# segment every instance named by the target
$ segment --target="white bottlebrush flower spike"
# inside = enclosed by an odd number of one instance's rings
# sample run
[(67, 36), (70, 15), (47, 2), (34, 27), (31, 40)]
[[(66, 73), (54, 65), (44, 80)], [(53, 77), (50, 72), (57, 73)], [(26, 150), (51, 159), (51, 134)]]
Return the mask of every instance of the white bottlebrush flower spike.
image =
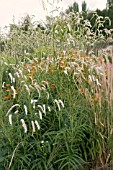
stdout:
[(21, 76), (22, 78), (23, 76), (22, 69), (21, 71), (20, 69), (18, 70)]
[(88, 77), (91, 82), (92, 82), (92, 78), (90, 74)]
[(55, 30), (55, 33), (58, 34), (58, 32), (59, 31)]
[(92, 76), (92, 80), (95, 81), (95, 78), (93, 74)]
[(8, 115), (13, 108), (17, 106), (20, 107), (20, 105), (18, 104), (13, 105), (11, 108), (10, 108), (6, 114), (7, 117)]
[(64, 49), (63, 51), (64, 55), (66, 55), (66, 51)]
[(27, 84), (24, 84), (24, 86), (26, 87), (26, 91), (27, 89), (29, 96), (30, 94), (30, 90)]
[(34, 87), (35, 87), (39, 94), (39, 99), (41, 95), (40, 92), (41, 88), (40, 87), (37, 83), (34, 83)]
[(8, 63), (4, 62), (4, 64), (8, 66)]
[(37, 100), (31, 99), (31, 104), (33, 104), (33, 109), (35, 109), (35, 103), (39, 101)]
[(15, 84), (15, 78), (13, 76), (13, 81)]
[(55, 99), (54, 102), (56, 103), (59, 110), (60, 112), (61, 108), (60, 110), (60, 105), (57, 99)]
[(15, 86), (11, 86), (11, 90), (13, 91), (13, 98), (15, 98), (17, 93), (16, 92), (15, 88), (13, 87)]
[(30, 73), (30, 69), (26, 70)]
[(27, 127), (25, 123), (24, 119), (19, 120), (22, 122), (22, 125), (24, 129), (24, 133), (27, 133)]
[(68, 22), (67, 26), (69, 30), (70, 31), (71, 31), (71, 27), (69, 23)]
[(42, 119), (42, 114), (40, 110), (39, 109), (39, 115), (41, 121)]
[(38, 102), (39, 101), (35, 99), (31, 99), (31, 104)]
[(9, 76), (12, 84), (13, 81), (13, 77), (11, 73), (9, 73)]
[(98, 80), (97, 78), (96, 81), (97, 85), (101, 86), (101, 85)]
[(46, 109), (45, 104), (41, 105), (43, 106), (39, 105), (38, 106), (46, 116)]
[(16, 114), (20, 112), (17, 110), (13, 113)]
[(67, 76), (68, 74), (68, 72), (65, 68), (64, 72)]
[(49, 99), (49, 93), (47, 91), (47, 99)]
[(37, 120), (35, 120), (35, 123), (38, 129), (39, 131), (40, 129), (40, 128), (39, 124)]
[(18, 72), (14, 73), (16, 74), (19, 79), (20, 77), (20, 76)]
[(31, 121), (33, 132), (35, 132), (35, 126), (34, 121)]
[(12, 114), (9, 114), (9, 122), (12, 127)]
[(64, 72), (67, 76), (68, 75), (68, 71), (72, 69), (69, 67), (65, 67)]
[(62, 100), (60, 98), (58, 101), (62, 106), (64, 109), (64, 104)]
[(27, 107), (28, 106), (24, 105), (25, 114), (27, 115), (28, 112)]
[(55, 99), (54, 102), (56, 103), (59, 110), (60, 112), (61, 110), (60, 103), (61, 105), (64, 109), (64, 102), (63, 104), (62, 100), (58, 99), (60, 100)]
[(51, 109), (48, 105), (48, 109), (51, 113)]
[(44, 84), (42, 84), (41, 87), (42, 90), (46, 90), (46, 85)]
[(44, 103), (43, 106), (43, 112), (46, 116), (46, 108)]
[(4, 87), (5, 83), (4, 81), (2, 84), (2, 88), (6, 87), (5, 86)]

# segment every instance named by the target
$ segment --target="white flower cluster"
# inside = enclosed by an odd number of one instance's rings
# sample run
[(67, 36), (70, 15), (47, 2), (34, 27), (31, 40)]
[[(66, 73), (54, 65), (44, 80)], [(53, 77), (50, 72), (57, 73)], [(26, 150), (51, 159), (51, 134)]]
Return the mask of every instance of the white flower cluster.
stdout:
[[(39, 112), (34, 114), (37, 115), (37, 114), (39, 115), (39, 119), (42, 120), (43, 116), (43, 114), (46, 116), (47, 109), (50, 113), (51, 111), (51, 109), (48, 105), (46, 109), (46, 105), (44, 104), (41, 105), (37, 105), (38, 109), (39, 107)], [(10, 108), (6, 114), (6, 116), (9, 116), (9, 122), (11, 126), (13, 125), (12, 120), (12, 114), (8, 114), (12, 111), (12, 109), (16, 107), (20, 107), (20, 105), (18, 104), (13, 105), (11, 108)], [(38, 130), (40, 130), (40, 126), (38, 121), (36, 120), (32, 121), (34, 120), (31, 121), (32, 131), (33, 133), (36, 132), (36, 126)], [(57, 106), (59, 111), (61, 111), (61, 107), (65, 108), (64, 107), (64, 102), (63, 104), (62, 100), (58, 99), (60, 100), (55, 99), (54, 102)], [(23, 129), (24, 129), (24, 133), (27, 133), (28, 131), (27, 125), (24, 119), (19, 120), (21, 121)], [(35, 100), (31, 99), (31, 104), (33, 105), (33, 109), (35, 109), (35, 103), (39, 101), (37, 100)], [(26, 115), (28, 115), (28, 109), (26, 105), (23, 106), (25, 114)], [(14, 113), (15, 115), (19, 113), (19, 112), (18, 108)]]

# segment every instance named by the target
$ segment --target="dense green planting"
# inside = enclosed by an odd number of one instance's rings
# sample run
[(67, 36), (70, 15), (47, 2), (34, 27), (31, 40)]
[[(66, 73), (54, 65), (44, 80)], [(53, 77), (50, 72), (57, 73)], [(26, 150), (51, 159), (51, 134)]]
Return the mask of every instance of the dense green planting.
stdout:
[(22, 30), (22, 25), (18, 25), (12, 29), (6, 39), (3, 39), (4, 43), (4, 48), (1, 52), (1, 85), (0, 94), (1, 98), (0, 131), (0, 166), (1, 170), (55, 170), (62, 170), (89, 169), (104, 166), (109, 163), (113, 158), (113, 148), (112, 144), (113, 136), (113, 62), (112, 58), (113, 54), (103, 54), (95, 55), (95, 46), (103, 41), (109, 41), (110, 31), (105, 29), (106, 33), (105, 38), (100, 29), (100, 24), (104, 24), (105, 18), (102, 22), (101, 18), (96, 15), (97, 19), (97, 30), (94, 32), (89, 22), (80, 18), (79, 14), (70, 13), (54, 18), (49, 27), (47, 27), (43, 30), (34, 28), (33, 25), (26, 30)]

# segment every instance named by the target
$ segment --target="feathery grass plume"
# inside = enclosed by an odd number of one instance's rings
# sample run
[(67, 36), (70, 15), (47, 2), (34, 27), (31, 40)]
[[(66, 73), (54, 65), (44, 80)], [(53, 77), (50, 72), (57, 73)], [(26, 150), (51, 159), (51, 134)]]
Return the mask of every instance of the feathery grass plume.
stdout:
[(68, 74), (68, 73), (71, 69), (71, 67), (66, 67), (64, 68), (64, 72), (67, 76)]
[(46, 108), (45, 104), (41, 105), (43, 106), (39, 105), (38, 106), (46, 116)]
[(49, 100), (50, 94), (49, 96), (49, 92), (46, 91), (47, 95), (47, 99)]
[(4, 62), (4, 64), (8, 66), (8, 63)]
[(12, 114), (9, 114), (9, 122), (12, 127)]
[(50, 106), (46, 107), (48, 108), (49, 112), (51, 112), (51, 110)]
[(11, 108), (10, 108), (6, 114), (7, 117), (8, 115), (12, 109), (18, 106), (19, 107), (21, 106), (18, 104), (13, 105)]
[(6, 87), (5, 86), (5, 82), (2, 83), (2, 88)]
[(29, 95), (30, 95), (30, 90), (27, 84), (24, 84), (25, 87)]
[(98, 79), (94, 80), (96, 81), (97, 85), (101, 86), (101, 84), (100, 84)]
[(11, 86), (11, 90), (13, 91), (13, 98), (15, 99), (16, 98), (16, 94), (17, 94), (15, 89), (14, 86)]
[(24, 105), (25, 114), (27, 115), (28, 112), (27, 107), (28, 106)]
[(39, 115), (41, 121), (42, 119), (42, 114), (40, 110), (39, 109)]
[(18, 69), (18, 71), (20, 74), (23, 79), (23, 73), (21, 69)]
[(13, 77), (13, 81), (15, 84), (15, 77)]
[(64, 104), (62, 100), (60, 98), (58, 101), (62, 106), (64, 109)]
[(24, 119), (19, 120), (22, 122), (22, 125), (24, 129), (24, 133), (27, 133), (27, 127), (25, 122)]
[(13, 76), (10, 72), (8, 75), (9, 75), (11, 82), (12, 84), (13, 80)]
[(59, 111), (61, 110), (60, 107), (59, 103), (57, 99), (56, 99), (53, 101), (57, 104)]
[(41, 87), (42, 90), (46, 90), (46, 85), (44, 84), (42, 84)]
[(34, 121), (31, 121), (33, 133), (36, 131), (35, 128), (35, 126)]
[(103, 61), (102, 62), (103, 73), (104, 73), (102, 77), (102, 87), (104, 91), (104, 93), (106, 96), (106, 97), (108, 104), (108, 109), (113, 110), (113, 58), (110, 64), (109, 60), (109, 56), (107, 54), (105, 55), (106, 63)]
[(33, 104), (33, 109), (35, 109), (35, 103), (39, 101), (35, 99), (31, 99), (31, 104)]
[(17, 110), (13, 113), (16, 114), (20, 113), (19, 112), (19, 110)]
[(93, 79), (91, 75), (88, 75), (89, 80), (90, 80), (92, 83)]
[(59, 110), (60, 112), (61, 110), (60, 103), (61, 105), (64, 109), (64, 102), (63, 104), (62, 100), (58, 99), (60, 100), (55, 99), (54, 102), (55, 103), (56, 103)]
[(44, 83), (48, 88), (49, 86), (49, 85), (47, 81), (42, 81), (43, 85)]
[(37, 120), (35, 120), (35, 123), (38, 129), (39, 130), (40, 130), (40, 126)]
[(45, 142), (42, 140), (41, 143), (42, 144)]
[(41, 88), (36, 82), (33, 84), (37, 91), (38, 91), (39, 97), (40, 98), (41, 97), (41, 93), (40, 92)]
[(16, 72), (15, 74), (19, 79), (20, 77), (20, 76), (18, 72)]

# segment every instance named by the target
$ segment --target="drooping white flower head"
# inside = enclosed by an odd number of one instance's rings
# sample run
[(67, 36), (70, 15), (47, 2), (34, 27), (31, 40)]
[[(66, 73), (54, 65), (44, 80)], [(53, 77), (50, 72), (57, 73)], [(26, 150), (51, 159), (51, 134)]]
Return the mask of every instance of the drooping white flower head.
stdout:
[(15, 79), (11, 73), (7, 74), (9, 75), (11, 82), (11, 83), (16, 81), (15, 80)]
[(59, 110), (60, 112), (61, 110), (60, 103), (61, 105), (64, 109), (64, 102), (63, 104), (62, 100), (58, 99), (60, 100), (55, 99), (54, 102), (55, 103), (56, 103)]
[(13, 105), (11, 108), (10, 108), (6, 114), (7, 117), (8, 115), (13, 108), (17, 106), (20, 107), (20, 105), (18, 104)]
[(40, 128), (39, 124), (37, 120), (35, 120), (35, 123), (38, 129), (39, 131), (40, 129)]
[(42, 114), (40, 110), (39, 109), (39, 115), (41, 121), (42, 119)]
[(17, 93), (16, 92), (15, 88), (13, 87), (15, 86), (11, 86), (11, 90), (13, 91), (13, 98), (15, 98)]
[(9, 114), (9, 122), (12, 127), (12, 114)]
[(28, 106), (24, 105), (25, 114), (27, 115), (28, 112), (27, 107)]
[(46, 109), (45, 104), (41, 105), (43, 106), (39, 105), (38, 106), (45, 115), (46, 115)]
[(35, 126), (34, 121), (31, 121), (33, 132), (37, 131), (35, 130)]
[(27, 127), (25, 122), (24, 119), (19, 120), (22, 122), (22, 125), (24, 129), (24, 133), (27, 133)]
[(5, 86), (4, 87), (5, 83), (4, 81), (2, 84), (2, 88), (6, 87)]
[(33, 109), (35, 109), (35, 103), (39, 101), (35, 99), (31, 99), (31, 104), (33, 104)]
[(48, 108), (49, 112), (51, 112), (51, 109), (49, 105)]
[(30, 90), (27, 84), (24, 84), (25, 87), (28, 92), (29, 96), (30, 94)]

